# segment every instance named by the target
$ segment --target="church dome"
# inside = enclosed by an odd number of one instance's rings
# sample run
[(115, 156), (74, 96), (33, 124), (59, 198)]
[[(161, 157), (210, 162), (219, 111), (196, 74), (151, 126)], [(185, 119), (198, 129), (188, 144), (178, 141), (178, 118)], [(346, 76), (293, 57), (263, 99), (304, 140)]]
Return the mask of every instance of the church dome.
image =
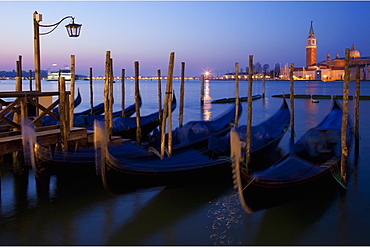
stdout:
[(350, 58), (356, 58), (360, 57), (360, 52), (357, 50), (356, 50), (354, 45), (352, 45), (350, 52)]

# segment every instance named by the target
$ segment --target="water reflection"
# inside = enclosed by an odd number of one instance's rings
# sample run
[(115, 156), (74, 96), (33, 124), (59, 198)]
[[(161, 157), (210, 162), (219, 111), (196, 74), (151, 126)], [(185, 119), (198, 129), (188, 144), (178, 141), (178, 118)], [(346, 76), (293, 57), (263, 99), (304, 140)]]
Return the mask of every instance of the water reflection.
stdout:
[(204, 93), (204, 103), (202, 108), (201, 106), (201, 118), (202, 120), (207, 121), (211, 120), (212, 111), (212, 105), (211, 103), (212, 99), (210, 95), (210, 82), (209, 80), (205, 80), (205, 85), (204, 83), (205, 88)]
[[(223, 194), (226, 190), (230, 189), (231, 181), (229, 179), (225, 180), (205, 181), (184, 186), (176, 187), (169, 187), (165, 189), (158, 195), (128, 223), (123, 225), (110, 236), (106, 244), (111, 245), (165, 245), (184, 245), (197, 243), (195, 240), (189, 239), (189, 235), (188, 231), (178, 230), (174, 228), (179, 222), (192, 215), (205, 204)], [(177, 240), (185, 237), (185, 241)], [(162, 235), (167, 237), (158, 239)], [(171, 233), (176, 231), (176, 235)], [(192, 227), (189, 224), (187, 227)], [(197, 224), (195, 222), (190, 224)]]
[(310, 230), (310, 227), (321, 218), (330, 207), (333, 202), (339, 195), (338, 186), (324, 187), (320, 191), (316, 190), (306, 194), (300, 198), (291, 201), (284, 204), (264, 211), (263, 217), (257, 236), (253, 245), (298, 245), (301, 237), (305, 234), (306, 230)]

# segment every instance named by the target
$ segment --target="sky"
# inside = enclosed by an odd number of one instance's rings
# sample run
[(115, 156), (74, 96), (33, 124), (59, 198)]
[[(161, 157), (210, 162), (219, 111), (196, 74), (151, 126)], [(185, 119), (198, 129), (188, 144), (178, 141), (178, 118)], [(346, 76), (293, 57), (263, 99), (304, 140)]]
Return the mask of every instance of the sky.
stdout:
[[(305, 67), (305, 47), (311, 20), (317, 40), (317, 62), (325, 60), (328, 52), (334, 57), (337, 52), (343, 58), (346, 49), (354, 45), (362, 56), (370, 56), (370, 2), (366, 1), (233, 1), (6, 1), (0, 0), (1, 43), (0, 48), (0, 71), (15, 70), (18, 57), (22, 55), (22, 67), (24, 71), (34, 70), (33, 45), (33, 14), (35, 10), (44, 17), (40, 24), (54, 24), (66, 16), (74, 16), (76, 23), (82, 24), (81, 35), (77, 38), (69, 38), (64, 26), (70, 23), (71, 19), (64, 20), (51, 34), (40, 36), (41, 54), (41, 69), (62, 69), (70, 64), (71, 54), (75, 55), (77, 74), (89, 75), (89, 69), (93, 68), (93, 76), (104, 76), (106, 51), (110, 51), (114, 67), (114, 75), (119, 77), (123, 68), (128, 76), (134, 76), (134, 62), (139, 61), (139, 72), (141, 76), (155, 76), (160, 68), (162, 75), (167, 75), (170, 53), (175, 52), (174, 76), (181, 76), (181, 62), (185, 62), (185, 76), (199, 76), (208, 70), (215, 76), (234, 71), (236, 61), (244, 72), (249, 64), (249, 55), (253, 55), (253, 63), (269, 64), (271, 70), (277, 62), (283, 65), (294, 63), (295, 67)], [(42, 27), (39, 32), (45, 32), (51, 29)]]

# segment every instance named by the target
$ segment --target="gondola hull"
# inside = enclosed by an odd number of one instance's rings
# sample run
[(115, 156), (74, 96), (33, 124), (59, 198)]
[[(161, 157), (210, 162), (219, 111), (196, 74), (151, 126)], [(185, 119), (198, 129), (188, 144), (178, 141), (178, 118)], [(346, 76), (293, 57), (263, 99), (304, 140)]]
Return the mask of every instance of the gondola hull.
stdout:
[[(319, 190), (325, 187), (342, 185), (340, 176), (341, 150), (341, 135), (342, 109), (335, 100), (332, 109), (322, 122), (315, 127), (309, 130), (292, 146), (289, 154), (272, 166), (264, 170), (248, 172), (239, 162), (235, 161), (233, 165), (234, 181), (240, 197), (243, 206), (246, 212), (251, 213), (263, 209), (275, 206), (312, 192), (319, 193)], [(346, 132), (346, 143), (348, 150), (351, 148), (353, 139), (352, 122), (348, 116)]]
[[(243, 190), (239, 191), (239, 195), (245, 210), (249, 213), (253, 213), (261, 210), (266, 209), (286, 203), (290, 201), (298, 199), (310, 193), (320, 193), (321, 190), (335, 187), (339, 188), (340, 186), (338, 182), (333, 177), (333, 175), (330, 169), (338, 169), (338, 165), (340, 164), (340, 159), (336, 157), (329, 162), (335, 162), (335, 165), (330, 164), (332, 168), (328, 168), (324, 169), (320, 172), (316, 173), (312, 176), (299, 180), (294, 180), (289, 183), (285, 182), (267, 182), (249, 177), (245, 177), (241, 176), (241, 184), (243, 184)], [(298, 163), (303, 161), (296, 157), (290, 161)], [(311, 166), (313, 164), (307, 164)]]
[[(230, 176), (225, 176), (225, 174), (231, 174), (231, 167), (229, 162), (224, 160), (212, 159), (205, 156), (199, 159), (195, 159), (186, 163), (189, 169), (178, 170), (169, 168), (179, 160), (183, 160), (190, 155), (200, 156), (185, 149), (184, 153), (175, 155), (170, 158), (164, 158), (164, 160), (154, 159), (150, 162), (153, 165), (153, 169), (149, 169), (148, 171), (125, 168), (125, 165), (115, 163), (108, 159), (101, 168), (105, 170), (101, 174), (106, 187), (107, 185), (110, 190), (133, 189), (160, 186), (177, 186), (202, 181), (232, 181)], [(169, 166), (165, 171), (160, 168), (154, 169), (158, 165), (163, 166), (167, 165)], [(132, 163), (126, 165), (130, 166), (134, 164), (139, 166), (141, 162), (137, 160)], [(197, 167), (192, 169), (189, 167), (196, 167)]]

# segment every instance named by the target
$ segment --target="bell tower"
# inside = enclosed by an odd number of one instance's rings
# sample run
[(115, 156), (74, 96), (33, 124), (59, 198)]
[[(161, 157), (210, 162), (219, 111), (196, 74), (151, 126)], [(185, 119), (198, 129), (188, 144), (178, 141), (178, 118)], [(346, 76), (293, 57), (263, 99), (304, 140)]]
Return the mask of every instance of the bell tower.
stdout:
[(312, 65), (316, 64), (316, 46), (317, 48), (316, 42), (316, 38), (314, 34), (313, 25), (312, 26), (313, 21), (311, 21), (311, 24), (308, 37), (306, 40), (306, 68), (307, 68)]

